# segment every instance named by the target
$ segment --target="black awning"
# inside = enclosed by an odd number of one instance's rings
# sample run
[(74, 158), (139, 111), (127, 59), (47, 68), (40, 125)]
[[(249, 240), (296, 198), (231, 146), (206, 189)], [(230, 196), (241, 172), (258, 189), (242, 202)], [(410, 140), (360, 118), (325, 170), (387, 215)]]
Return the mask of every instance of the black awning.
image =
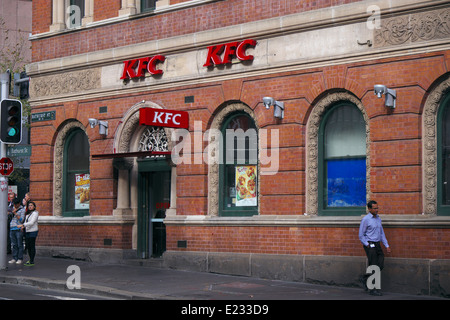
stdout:
[(136, 152), (117, 153), (107, 154), (100, 154), (92, 155), (92, 159), (109, 159), (118, 158), (137, 157), (141, 157), (162, 156), (170, 156), (172, 152), (168, 151), (161, 152), (155, 151), (140, 151)]

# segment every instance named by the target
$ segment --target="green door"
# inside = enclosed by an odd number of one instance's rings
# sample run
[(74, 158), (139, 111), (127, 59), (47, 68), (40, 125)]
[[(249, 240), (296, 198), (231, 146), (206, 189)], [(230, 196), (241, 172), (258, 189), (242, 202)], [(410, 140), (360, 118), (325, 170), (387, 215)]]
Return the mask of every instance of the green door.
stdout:
[(165, 161), (148, 160), (148, 161), (139, 162), (139, 177), (138, 182), (139, 186), (138, 195), (139, 208), (138, 213), (138, 257), (145, 259), (151, 257), (160, 257), (166, 249), (166, 235), (164, 221), (166, 211), (170, 206), (171, 169)]

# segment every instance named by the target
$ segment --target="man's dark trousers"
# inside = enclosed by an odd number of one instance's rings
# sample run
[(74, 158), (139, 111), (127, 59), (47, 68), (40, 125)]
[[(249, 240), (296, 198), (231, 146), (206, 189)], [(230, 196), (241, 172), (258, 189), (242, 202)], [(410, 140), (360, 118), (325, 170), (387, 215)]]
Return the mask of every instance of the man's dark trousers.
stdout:
[[(369, 241), (369, 245), (368, 247), (364, 246), (364, 249), (366, 253), (366, 255), (368, 259), (368, 265), (377, 265), (380, 269), (381, 271), (384, 267), (384, 254), (380, 244), (380, 242), (373, 242)], [(374, 247), (370, 246), (374, 245)]]

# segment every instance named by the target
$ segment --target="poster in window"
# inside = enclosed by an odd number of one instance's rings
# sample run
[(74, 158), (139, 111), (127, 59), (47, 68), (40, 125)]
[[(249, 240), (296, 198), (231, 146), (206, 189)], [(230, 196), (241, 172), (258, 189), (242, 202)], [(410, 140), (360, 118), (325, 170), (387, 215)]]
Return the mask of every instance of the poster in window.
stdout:
[(328, 195), (327, 203), (328, 207), (348, 207), (365, 206), (366, 200), (366, 159), (346, 159), (344, 160), (331, 160), (327, 161), (327, 197)]
[(75, 209), (89, 209), (90, 191), (90, 174), (75, 174)]
[(257, 198), (256, 191), (257, 187), (256, 166), (236, 166), (236, 206), (257, 206)]

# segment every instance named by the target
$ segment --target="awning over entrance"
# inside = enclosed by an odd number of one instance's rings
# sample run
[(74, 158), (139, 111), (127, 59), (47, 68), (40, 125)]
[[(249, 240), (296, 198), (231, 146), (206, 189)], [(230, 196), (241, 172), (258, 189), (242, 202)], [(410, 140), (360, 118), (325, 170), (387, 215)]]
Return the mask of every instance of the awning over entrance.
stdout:
[(107, 154), (100, 154), (92, 155), (92, 159), (107, 159), (118, 158), (137, 157), (141, 157), (162, 156), (170, 156), (172, 152), (168, 151), (161, 152), (153, 151), (140, 151), (136, 152), (117, 153)]

